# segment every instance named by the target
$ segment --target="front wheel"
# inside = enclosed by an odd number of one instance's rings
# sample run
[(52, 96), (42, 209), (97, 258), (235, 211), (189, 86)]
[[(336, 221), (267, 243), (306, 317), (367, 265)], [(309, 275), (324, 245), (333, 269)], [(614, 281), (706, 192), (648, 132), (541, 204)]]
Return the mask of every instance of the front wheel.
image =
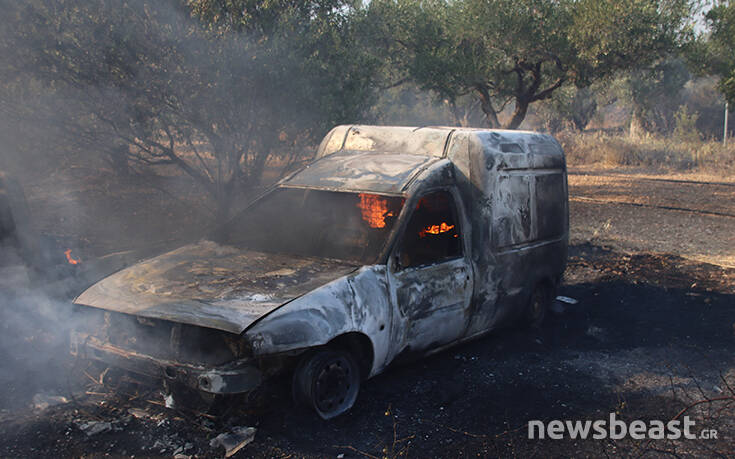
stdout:
[(299, 403), (304, 404), (315, 410), (324, 419), (331, 419), (349, 410), (353, 405), (359, 392), (361, 376), (359, 367), (353, 356), (349, 352), (324, 348), (317, 350), (304, 356), (295, 371), (293, 381), (293, 392), (295, 400)]

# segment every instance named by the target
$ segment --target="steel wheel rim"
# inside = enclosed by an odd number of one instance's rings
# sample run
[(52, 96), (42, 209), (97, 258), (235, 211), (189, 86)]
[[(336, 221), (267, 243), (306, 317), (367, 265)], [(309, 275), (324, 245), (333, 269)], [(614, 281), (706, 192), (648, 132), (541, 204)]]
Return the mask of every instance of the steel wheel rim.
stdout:
[(532, 299), (531, 316), (531, 320), (538, 320), (542, 316), (543, 312), (543, 306), (544, 302), (541, 294), (535, 294)]
[(315, 389), (315, 395), (314, 399), (317, 406), (318, 410), (324, 413), (329, 413), (340, 410), (349, 400), (353, 382), (351, 381), (353, 369), (348, 361), (343, 356), (330, 360), (320, 368), (315, 380), (314, 391)]

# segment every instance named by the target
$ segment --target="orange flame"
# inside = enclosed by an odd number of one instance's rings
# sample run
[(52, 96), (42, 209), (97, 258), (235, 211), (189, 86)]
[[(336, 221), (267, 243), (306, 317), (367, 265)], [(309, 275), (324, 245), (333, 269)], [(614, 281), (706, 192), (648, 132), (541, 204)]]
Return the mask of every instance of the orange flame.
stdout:
[(455, 225), (450, 225), (443, 221), (440, 225), (434, 225), (428, 226), (424, 229), (419, 232), (419, 236), (422, 238), (426, 236), (426, 234), (431, 234), (435, 235), (448, 232), (455, 228)]
[(393, 212), (389, 211), (387, 199), (381, 197), (377, 195), (367, 194), (362, 193), (359, 194), (360, 202), (358, 205), (361, 211), (363, 220), (372, 228), (383, 228), (386, 226), (385, 217), (394, 216)]
[(72, 258), (72, 251), (71, 249), (67, 249), (64, 253), (66, 257), (69, 264), (76, 265), (81, 263), (81, 259), (76, 259)]

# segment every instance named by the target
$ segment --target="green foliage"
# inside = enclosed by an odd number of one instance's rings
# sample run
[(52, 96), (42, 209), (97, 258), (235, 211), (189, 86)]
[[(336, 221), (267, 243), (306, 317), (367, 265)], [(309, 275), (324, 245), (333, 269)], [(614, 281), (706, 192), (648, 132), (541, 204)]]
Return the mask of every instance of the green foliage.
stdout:
[(213, 30), (220, 32), (241, 32), (251, 36), (267, 37), (287, 30), (304, 32), (315, 24), (325, 25), (331, 20), (344, 15), (348, 8), (355, 6), (356, 1), (340, 0), (326, 0), (314, 1), (292, 0), (183, 0), (193, 14), (198, 17)]
[(372, 110), (372, 117), (371, 122), (384, 125), (412, 125), (416, 126), (449, 125), (455, 122), (461, 124), (462, 119), (453, 119), (453, 114), (447, 104), (433, 99), (429, 93), (420, 90), (414, 86), (407, 84), (382, 91), (378, 100)]
[(631, 103), (634, 117), (639, 120), (646, 131), (651, 132), (670, 133), (673, 129), (674, 115), (682, 103), (682, 92), (686, 83), (690, 80), (690, 74), (682, 60), (675, 58), (670, 58), (661, 61), (648, 69), (635, 69), (629, 72), (626, 82), (630, 90)]
[(705, 16), (711, 28), (711, 34), (701, 37), (688, 48), (687, 56), (691, 66), (701, 73), (712, 74), (720, 76), (720, 89), (731, 105), (735, 105), (735, 4), (727, 0), (720, 0)]
[(735, 107), (735, 70), (734, 68), (728, 77), (721, 80), (720, 87), (721, 90), (725, 95), (731, 107)]
[(681, 142), (687, 142), (694, 143), (701, 140), (701, 136), (697, 128), (697, 122), (699, 115), (697, 112), (689, 113), (688, 109), (686, 105), (681, 105), (674, 116), (675, 126), (673, 133), (675, 139)]
[(0, 34), (1, 67), (9, 81), (41, 81), (47, 100), (33, 116), (47, 113), (46, 121), (89, 140), (89, 149), (103, 144), (111, 155), (124, 155), (133, 166), (175, 165), (195, 179), (217, 202), (217, 219), (225, 219), (238, 191), (258, 185), (267, 158), (272, 155), (290, 155), (319, 138), (334, 124), (355, 120), (371, 105), (373, 94), (372, 80), (379, 64), (360, 44), (355, 26), (357, 15), (346, 2), (202, 1), (33, 0), (20, 5), (12, 1), (2, 7), (6, 16)]
[(564, 84), (583, 87), (616, 71), (635, 65), (646, 65), (662, 54), (672, 50), (687, 36), (683, 21), (688, 13), (688, 2), (681, 0), (656, 1), (652, 0), (565, 0), (550, 2), (542, 0), (461, 0), (454, 1), (386, 0), (372, 0), (369, 7), (371, 15), (382, 19), (384, 33), (390, 37), (394, 46), (391, 51), (406, 77), (424, 89), (432, 91), (438, 98), (454, 104), (464, 95), (473, 94), (479, 101), (489, 126), (499, 126), (498, 114), (506, 104), (513, 103), (514, 112), (506, 127), (517, 128), (525, 117), (530, 104), (547, 99)]
[(597, 108), (597, 101), (592, 91), (588, 87), (586, 88), (578, 89), (571, 101), (570, 116), (575, 126), (578, 130), (583, 131), (589, 123), (596, 112)]
[(724, 119), (724, 111), (722, 105), (722, 95), (718, 88), (718, 80), (714, 77), (701, 77), (690, 80), (685, 86), (682, 95), (682, 104), (685, 104), (690, 112), (695, 112), (699, 113), (699, 117), (697, 121), (697, 130), (701, 133), (704, 138), (720, 138), (722, 134)]
[(587, 87), (581, 89), (570, 85), (565, 85), (554, 93), (548, 100), (537, 105), (535, 112), (544, 122), (546, 130), (553, 133), (557, 132), (564, 128), (570, 124), (577, 130), (582, 131), (587, 127), (597, 110), (597, 99), (595, 94), (591, 88)]

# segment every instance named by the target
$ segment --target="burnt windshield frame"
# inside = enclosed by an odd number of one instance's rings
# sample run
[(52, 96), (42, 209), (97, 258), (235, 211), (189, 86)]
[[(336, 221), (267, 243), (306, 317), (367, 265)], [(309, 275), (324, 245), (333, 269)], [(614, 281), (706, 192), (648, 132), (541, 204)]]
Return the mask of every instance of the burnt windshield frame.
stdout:
[[(419, 209), (419, 207), (425, 199), (441, 195), (447, 199), (446, 203), (448, 212), (446, 216), (453, 222), (452, 228), (456, 239), (456, 253), (452, 253), (441, 257), (429, 257), (426, 261), (418, 262), (413, 262), (405, 266), (401, 265), (397, 266), (399, 270), (414, 269), (446, 262), (453, 260), (464, 258), (466, 251), (464, 245), (464, 227), (457, 204), (457, 199), (451, 191), (446, 189), (435, 189), (433, 190), (427, 190), (417, 195), (416, 204), (411, 206), (410, 213), (406, 218), (406, 223), (401, 234), (396, 246), (397, 252), (401, 256), (409, 250), (409, 241), (417, 236), (410, 230), (416, 231), (416, 228), (409, 228), (418, 214), (432, 213), (425, 205)], [(429, 237), (426, 242), (431, 241), (430, 235)], [(434, 243), (439, 244), (438, 240)]]
[(465, 207), (458, 189), (451, 185), (442, 185), (438, 186), (423, 187), (410, 193), (410, 198), (405, 201), (398, 224), (394, 226), (390, 244), (387, 246), (380, 262), (386, 264), (392, 272), (398, 272), (408, 269), (421, 269), (432, 264), (407, 267), (399, 267), (397, 263), (396, 258), (401, 248), (407, 227), (417, 204), (424, 197), (433, 193), (443, 191), (448, 193), (453, 199), (455, 216), (460, 226), (460, 232), (459, 236), (462, 254), (455, 258), (443, 260), (439, 263), (463, 258), (468, 259), (471, 252), (470, 242), (472, 235), (472, 229), (468, 220)]
[[(376, 264), (382, 259), (394, 233), (405, 203), (405, 196), (371, 192), (331, 190), (305, 187), (278, 186), (261, 195), (227, 223), (218, 229), (213, 236), (217, 242), (260, 252), (287, 254), (306, 257), (326, 258), (363, 264)], [(378, 216), (377, 212), (384, 212)]]

